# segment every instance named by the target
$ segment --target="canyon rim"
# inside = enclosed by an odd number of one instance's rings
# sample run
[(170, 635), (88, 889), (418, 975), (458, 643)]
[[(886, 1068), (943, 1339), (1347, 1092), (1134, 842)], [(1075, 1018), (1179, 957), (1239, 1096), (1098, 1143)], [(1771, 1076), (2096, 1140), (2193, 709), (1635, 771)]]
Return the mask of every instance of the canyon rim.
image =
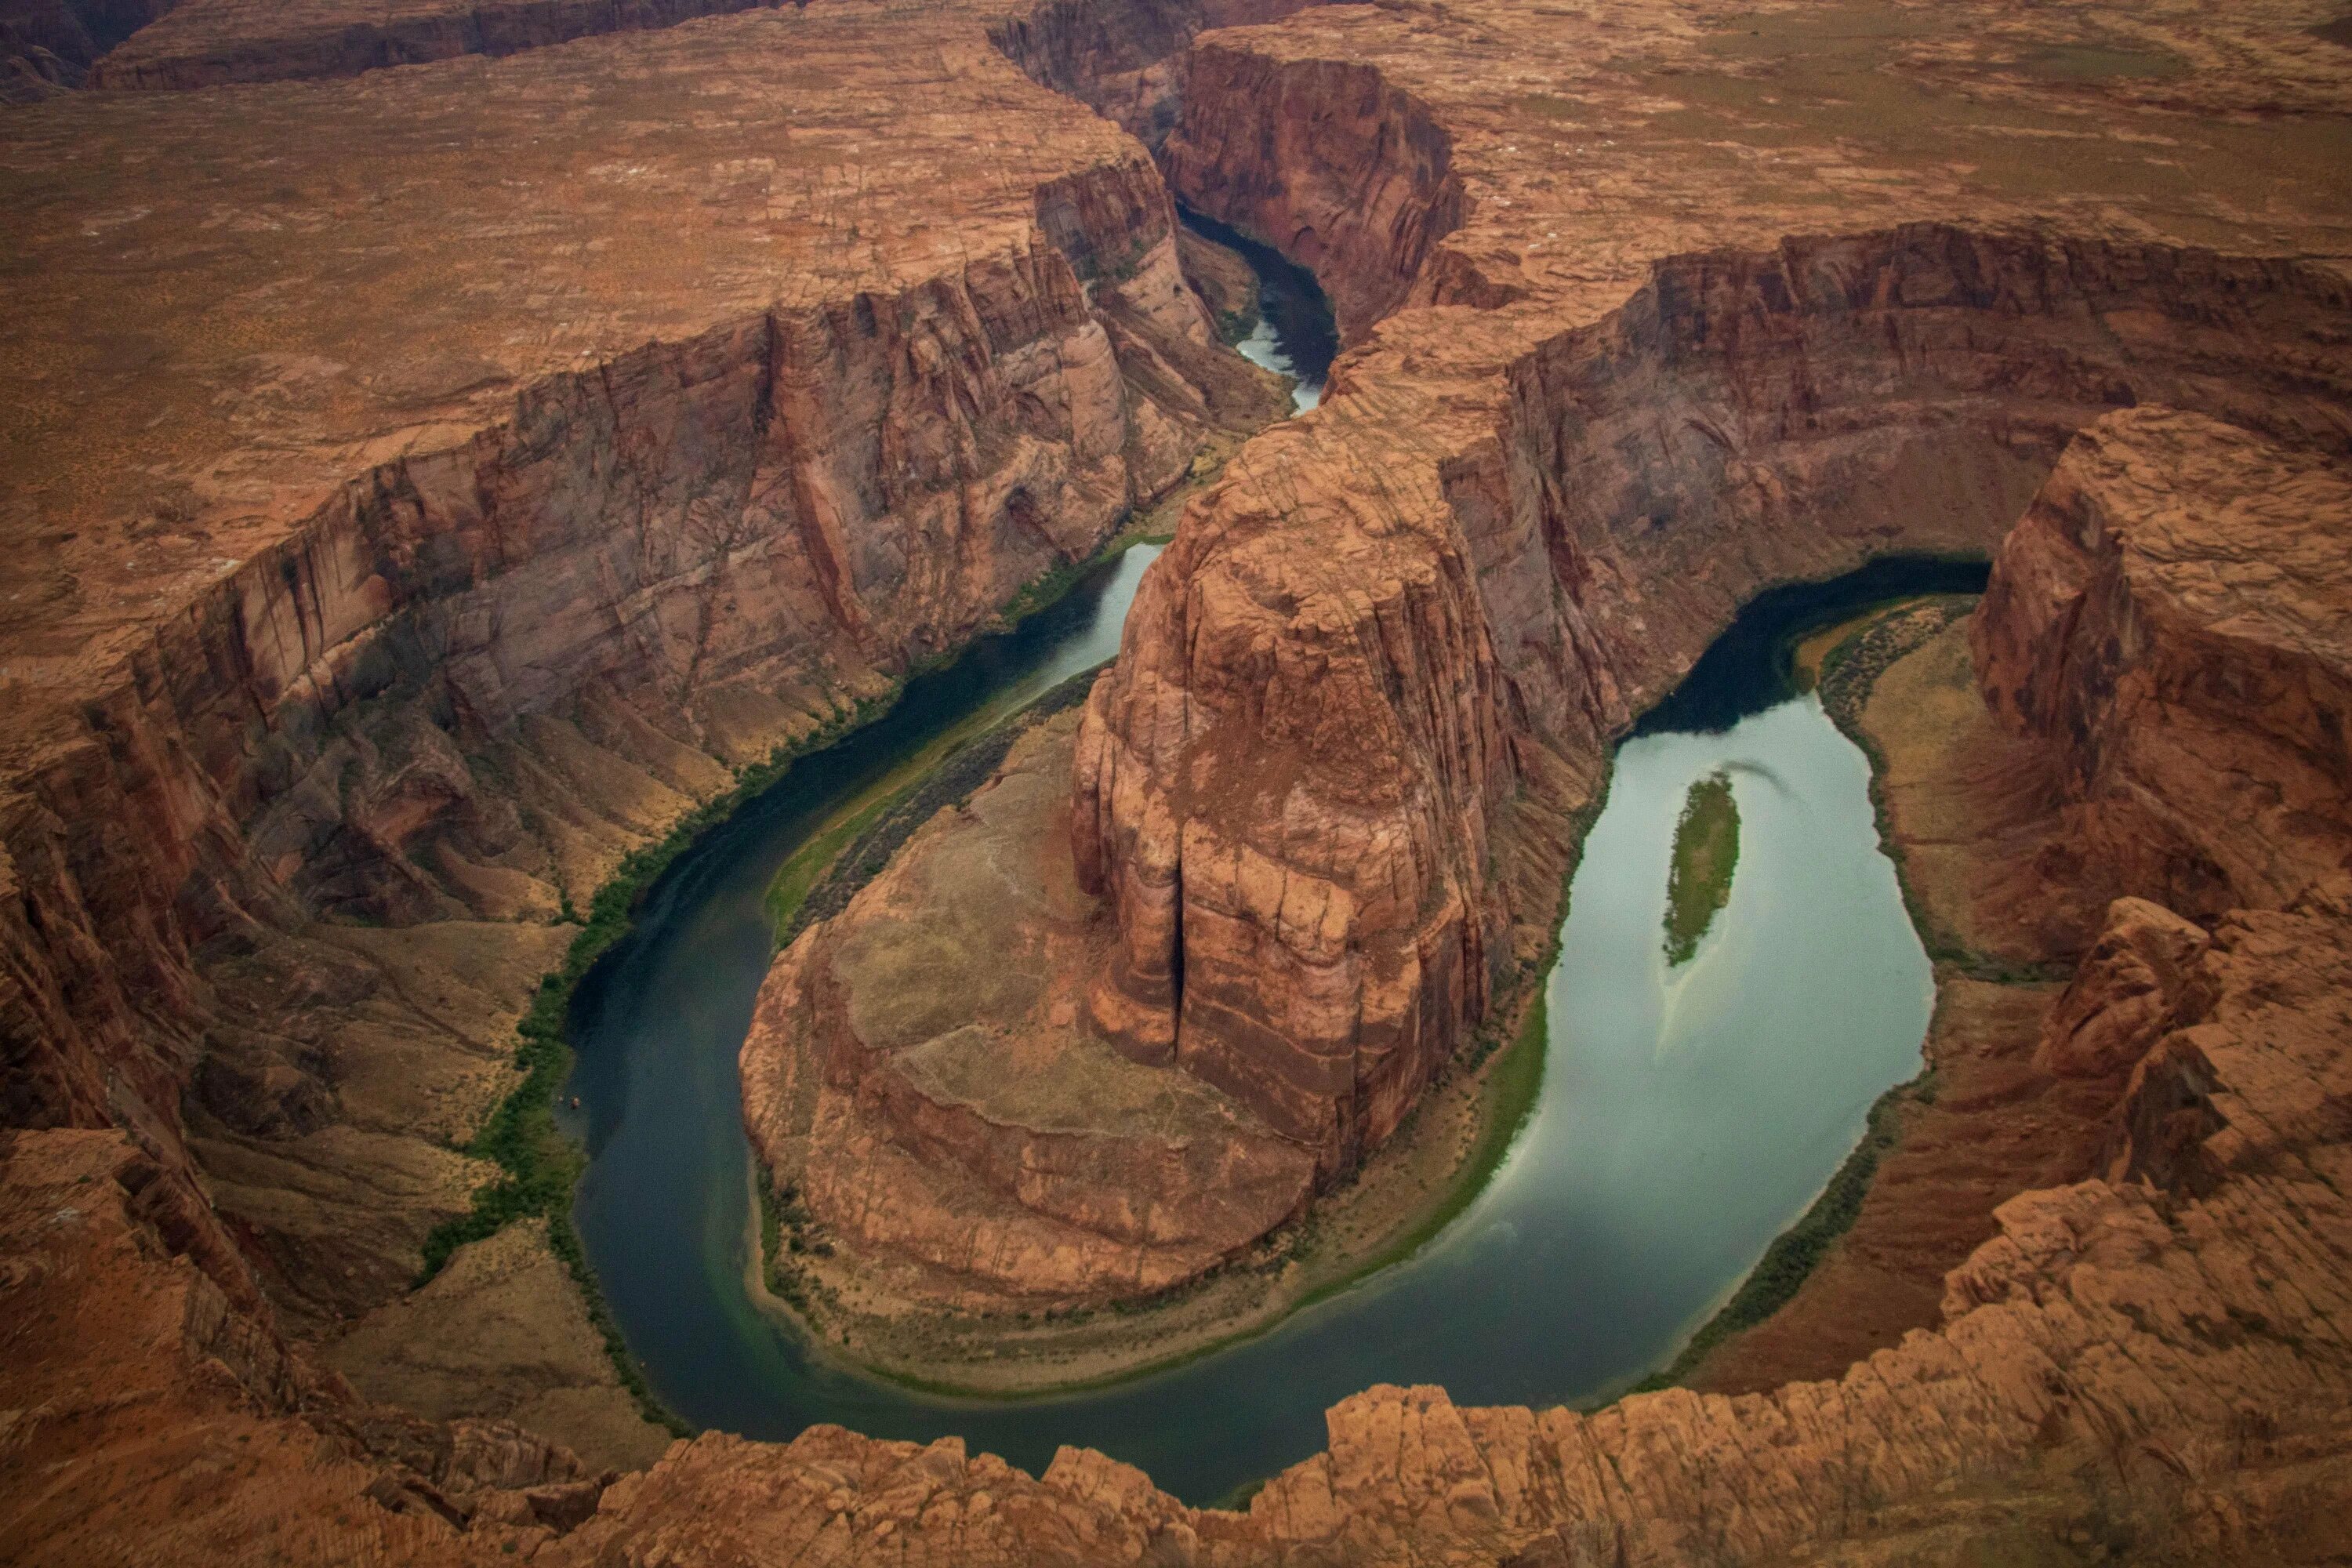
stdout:
[[(15, 0), (0, 7), (0, 181), (8, 215), (0, 454), (0, 1555), (30, 1563), (2329, 1563), (2352, 1550), (2352, 35), (2336, 0), (1861, 3), (1167, 0), (547, 4)], [(1987, 590), (1837, 627), (1816, 696), (1871, 760), (1878, 824), (1936, 976), (1921, 1079), (1885, 1100), (1824, 1200), (1840, 1217), (1766, 1310), (1728, 1310), (1658, 1382), (1593, 1408), (1470, 1405), (1378, 1376), (1327, 1414), (1328, 1447), (1215, 1509), (1078, 1446), (1033, 1475), (952, 1437), (917, 1445), (819, 1424), (784, 1443), (676, 1429), (599, 1292), (569, 1209), (582, 1155), (556, 1115), (567, 994), (681, 847), (1118, 543), (1166, 526), (1110, 665), (1011, 730), (787, 934), (742, 1042), (741, 1120), (829, 1331), (915, 1311), (1014, 1338), (1032, 1317), (1203, 1311), (1348, 1194), (1378, 1189), (1534, 1002), (1613, 748), (1758, 596), (1900, 554), (1990, 562)], [(1252, 314), (1245, 268), (1179, 210), (1270, 247), (1320, 282), (1343, 350), (1309, 413), (1224, 342)]]

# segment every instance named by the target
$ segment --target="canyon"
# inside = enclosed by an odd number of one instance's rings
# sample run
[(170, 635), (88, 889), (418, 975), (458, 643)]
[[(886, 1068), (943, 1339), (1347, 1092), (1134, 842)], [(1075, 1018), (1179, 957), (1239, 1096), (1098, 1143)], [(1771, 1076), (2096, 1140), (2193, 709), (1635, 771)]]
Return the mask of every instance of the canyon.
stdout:
[[(816, 1), (573, 39), (559, 6), (511, 46), (462, 37), (419, 67), (255, 86), (90, 59), (91, 89), (0, 110), (12, 241), (0, 636), (5, 1077), (0, 1273), (11, 1322), (0, 1513), (32, 1561), (1053, 1562), (1558, 1563), (1774, 1561), (2327, 1561), (2352, 1490), (2345, 1313), (2352, 520), (2352, 62), (2319, 6), (879, 6)], [(1376, 1386), (1328, 1413), (1329, 1445), (1232, 1510), (1188, 1507), (1118, 1461), (1072, 1447), (1034, 1478), (988, 1456), (814, 1428), (787, 1445), (706, 1434), (669, 1445), (594, 1352), (592, 1312), (541, 1227), (481, 1239), (416, 1292), (426, 1242), (499, 1176), (466, 1142), (521, 1077), (509, 1042), (604, 887), (630, 888), (678, 824), (864, 714), (1270, 413), (1183, 272), (1171, 194), (1317, 270), (1348, 344), (1318, 411), (1258, 432), (1185, 509), (1101, 680), (778, 961), (744, 1062), (753, 1141), (837, 1227), (949, 1300), (1144, 1292), (1200, 1274), (1376, 1157), (1440, 1074), (1535, 981), (1611, 748), (1758, 592), (1903, 550), (1994, 556), (1982, 605), (1892, 664), (1860, 718), (1939, 983), (1927, 1058), (1968, 1093), (1906, 1110), (1922, 1171), (1948, 1119), (2032, 1099), (2064, 1138), (1939, 1188), (1947, 1228), (1889, 1263), (1910, 1183), (1876, 1183), (1852, 1236), (1778, 1314), (1669, 1387), (1591, 1410), (1457, 1407), (1439, 1388)], [(467, 1409), (472, 1370), (419, 1377), (392, 1350), (438, 1310), (459, 1338), (499, 1279), (555, 1290), (582, 1357)], [(151, 30), (213, 28), (256, 78), (345, 74), (408, 54), (320, 55), (280, 12), (192, 0)]]

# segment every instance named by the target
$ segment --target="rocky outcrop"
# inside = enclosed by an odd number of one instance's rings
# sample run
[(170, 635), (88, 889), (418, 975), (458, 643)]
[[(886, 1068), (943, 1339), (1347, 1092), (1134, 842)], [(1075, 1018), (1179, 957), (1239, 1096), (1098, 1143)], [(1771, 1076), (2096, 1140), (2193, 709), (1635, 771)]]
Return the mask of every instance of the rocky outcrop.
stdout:
[(58, 1130), (0, 1134), (0, 1294), (15, 1327), (9, 1407), (0, 1417), (0, 1521), (18, 1561), (63, 1564), (136, 1560), (250, 1561), (275, 1553), (303, 1561), (437, 1563), (496, 1557), (548, 1542), (593, 1513), (611, 1474), (587, 1471), (570, 1452), (500, 1421), (436, 1423), (357, 1403), (337, 1378), (319, 1373), (277, 1334), (268, 1312), (226, 1295), (188, 1254), (178, 1184), (117, 1131)]
[(1493, 871), (1491, 825), (1523, 787), (1521, 758), (1545, 752), (1583, 759), (1570, 808), (1589, 798), (1601, 747), (1679, 677), (1748, 597), (1774, 581), (1835, 574), (1883, 549), (1988, 551), (2071, 432), (2132, 398), (2193, 397), (2326, 448), (2344, 445), (2348, 364), (2330, 342), (2351, 301), (2336, 274), (2301, 266), (1923, 225), (1876, 235), (1662, 262), (1629, 303), (1594, 326), (1547, 341), (1513, 365), (1500, 441), (1446, 464), (1435, 496), (1362, 502), (1303, 462), (1244, 466), (1186, 525), (1137, 599), (1120, 665), (1096, 692), (1080, 742), (1076, 823), (1080, 875), (1112, 900), (1120, 940), (1095, 996), (1097, 1021), (1139, 1060), (1173, 1059), (1242, 1099), (1338, 1169), (1384, 1137), (1435, 1067), (1486, 1013), (1511, 956), (1503, 934), (1519, 909)]
[(2208, 932), (2165, 907), (2142, 899), (2126, 898), (2111, 906), (2106, 927), (2087, 952), (2045, 1024), (2038, 1060), (2048, 1071), (2065, 1077), (2098, 1077), (2134, 1068), (2158, 1037), (2170, 1031), (2197, 983), (2200, 962), (2212, 943)]
[(1078, 1304), (1164, 1289), (1223, 1261), (1298, 1211), (1311, 1189), (1313, 1160), (1218, 1092), (1184, 1073), (1134, 1065), (1076, 1027), (1076, 997), (1098, 945), (1098, 909), (1076, 889), (1070, 862), (1066, 784), (1075, 714), (1045, 721), (1018, 742), (996, 778), (920, 832), (841, 914), (809, 930), (781, 956), (764, 985), (742, 1053), (745, 1121), (764, 1167), (805, 1204), (823, 1240), (849, 1249), (845, 1264), (866, 1285), (887, 1277), (910, 1300), (971, 1305)]
[[(0, 595), (7, 1109), (15, 1120), (109, 1122), (134, 1138), (154, 1224), (77, 1226), (89, 1165), (17, 1183), (5, 1288), (39, 1290), (6, 1363), (12, 1541), (66, 1563), (132, 1555), (448, 1560), (502, 1541), (551, 1560), (1214, 1561), (1877, 1559), (2064, 1537), (2147, 1561), (2317, 1554), (2344, 1509), (2342, 920), (2322, 874), (2249, 855), (2224, 825), (2159, 862), (2254, 878), (2140, 1064), (2107, 1180), (2019, 1198), (1952, 1287), (1945, 1321), (1844, 1374), (1738, 1399), (1645, 1394), (1594, 1415), (1458, 1410), (1434, 1391), (1376, 1390), (1334, 1413), (1331, 1450), (1277, 1478), (1241, 1516), (1181, 1509), (1126, 1468), (1074, 1454), (1036, 1482), (968, 1456), (817, 1433), (785, 1449), (706, 1436), (616, 1491), (568, 1539), (468, 1537), (513, 1506), (436, 1508), (535, 1461), (522, 1437), (425, 1442), (394, 1480), (286, 1407), (265, 1330), (182, 1333), (184, 1322), (261, 1323), (239, 1228), (318, 1205), (323, 1241), (473, 1173), (416, 1129), (463, 1126), (537, 961), (505, 918), (370, 928), (311, 920), (311, 898), (520, 915), (587, 885), (747, 759), (887, 681), (898, 626), (857, 617), (897, 560), (790, 496), (799, 530), (761, 559), (808, 561), (821, 679), (730, 636), (732, 544), (677, 542), (753, 510), (745, 447), (623, 409), (762, 411), (758, 388), (877, 448), (833, 516), (946, 518), (947, 503), (883, 489), (900, 465), (989, 488), (1034, 436), (1076, 485), (1076, 385), (1058, 368), (973, 411), (929, 400), (989, 391), (969, 323), (1004, 303), (1034, 360), (1108, 340), (1126, 383), (1129, 357), (1121, 237), (1065, 250), (1036, 195), (1090, 166), (1149, 181), (1129, 142), (1048, 99), (978, 42), (1006, 14), (812, 6), (305, 89), (88, 97), (9, 116), (0, 163), (13, 228)], [(1170, 1056), (1340, 1166), (1376, 1138), (1529, 950), (1559, 866), (1521, 851), (1596, 788), (1606, 734), (1669, 683), (1746, 593), (1901, 542), (1990, 544), (2084, 424), (2154, 398), (2236, 425), (2299, 487), (2345, 449), (2342, 268), (2349, 242), (2336, 146), (2306, 119), (2348, 103), (2300, 0), (2163, 12), (1961, 4), (1905, 13), (1899, 42), (1801, 7), (1727, 30), (1678, 8), (1400, 5), (1319, 9), (1208, 42), (1169, 156), (1212, 212), (1302, 250), (1311, 231), (1356, 344), (1318, 414), (1255, 444), (1171, 546), (1082, 741), (1073, 858), (1122, 921), (1093, 1009), (1139, 1057)], [(756, 343), (835, 343), (857, 380), (870, 320), (912, 420), (860, 424), (763, 364)], [(2237, 787), (2098, 737), (2074, 747), (2086, 820), (2125, 821), (2105, 785), (2229, 802)], [(2253, 696), (2249, 752), (2311, 747), (2264, 660), (2224, 648)], [(986, 565), (958, 554), (919, 605), (918, 641), (974, 612)], [(2185, 63), (2155, 90), (2106, 80), (2116, 29)], [(226, 1129), (206, 1146), (225, 1226), (176, 1143), (181, 1115)], [(353, 1182), (396, 1128), (418, 1157), (401, 1186)], [(286, 1249), (281, 1287), (340, 1288), (326, 1249)], [(957, 532), (898, 534), (907, 550), (1016, 536), (954, 508)], [(510, 555), (546, 589), (479, 620)], [(1139, 475), (1171, 444), (1123, 389)], [(2134, 605), (2131, 618), (2221, 647), (2236, 633)], [(1053, 211), (1143, 211), (1112, 191), (1061, 190)], [(455, 686), (437, 675), (446, 651), (504, 650)], [(21, 1133), (11, 1159), (113, 1133)], [(1075, 34), (1034, 58), (1127, 59)], [(446, 696), (478, 688), (502, 721), (479, 726)], [(2173, 656), (2135, 644), (2126, 692)]]
[(2352, 569), (2338, 521), (2352, 506), (2352, 481), (2339, 458), (2170, 409), (2143, 408), (2104, 420), (2076, 442), (2002, 550), (1990, 611), (1978, 623), (1977, 655), (1996, 710), (2063, 746), (2096, 852), (2127, 868), (2130, 883), (2190, 916), (2345, 897), (2352, 877), (2352, 805), (2343, 787), (2351, 744)]

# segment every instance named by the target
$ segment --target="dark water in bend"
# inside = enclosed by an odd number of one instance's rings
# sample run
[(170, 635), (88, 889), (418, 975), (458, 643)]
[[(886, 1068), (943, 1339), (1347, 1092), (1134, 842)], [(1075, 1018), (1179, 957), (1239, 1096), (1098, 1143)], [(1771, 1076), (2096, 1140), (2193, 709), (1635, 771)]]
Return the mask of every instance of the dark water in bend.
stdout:
[(1304, 412), (1319, 405), (1328, 371), (1339, 347), (1332, 310), (1310, 271), (1289, 261), (1277, 251), (1225, 225), (1187, 209), (1180, 209), (1182, 222), (1197, 233), (1240, 253), (1258, 277), (1260, 318), (1251, 332), (1233, 346), (1254, 363), (1293, 379), (1293, 413)]
[[(1667, 1357), (1811, 1199), (1853, 1145), (1873, 1098), (1916, 1070), (1929, 1001), (1929, 973), (1873, 832), (1864, 759), (1773, 671), (1786, 632), (1891, 594), (1952, 586), (1946, 566), (1885, 563), (1853, 579), (1769, 595), (1692, 677), (1689, 721), (1670, 702), (1620, 749), (1611, 800), (1590, 838), (1549, 996), (1551, 1030), (1540, 1100), (1486, 1191), (1420, 1254), (1244, 1343), (1177, 1369), (1089, 1394), (1013, 1403), (954, 1401), (917, 1394), (833, 1364), (752, 1303), (746, 1288), (750, 1199), (735, 1059), (770, 953), (761, 895), (773, 872), (830, 810), (971, 712), (1017, 688), (1038, 691), (1110, 656), (1148, 550), (1136, 550), (1047, 613), (913, 684), (890, 714), (814, 758), (698, 844), (647, 892), (636, 928), (580, 987), (572, 1020), (590, 1163), (578, 1197), (577, 1222), (613, 1311), (663, 1400), (697, 1424), (780, 1440), (817, 1421), (913, 1440), (954, 1434), (1036, 1472), (1064, 1442), (1095, 1447), (1146, 1468), (1161, 1486), (1199, 1503), (1309, 1455), (1323, 1444), (1325, 1406), (1377, 1382), (1442, 1382), (1463, 1403), (1576, 1402), (1634, 1380)], [(1742, 816), (1742, 858), (1728, 903), (1696, 957), (1669, 975), (1659, 944), (1668, 853), (1685, 788), (1717, 768), (1730, 771)]]

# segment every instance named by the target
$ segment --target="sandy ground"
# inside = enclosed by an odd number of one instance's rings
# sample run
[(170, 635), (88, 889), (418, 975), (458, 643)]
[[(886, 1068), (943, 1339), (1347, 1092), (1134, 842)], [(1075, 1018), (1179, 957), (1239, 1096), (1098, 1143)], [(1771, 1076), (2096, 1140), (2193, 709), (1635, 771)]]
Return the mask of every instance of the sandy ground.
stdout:
[(618, 1379), (568, 1272), (548, 1247), (544, 1221), (523, 1221), (457, 1251), (428, 1285), (367, 1315), (322, 1349), (322, 1358), (366, 1396), (435, 1418), (505, 1417), (568, 1447), (592, 1466), (632, 1470), (653, 1463), (672, 1440), (669, 1431), (646, 1419)]

